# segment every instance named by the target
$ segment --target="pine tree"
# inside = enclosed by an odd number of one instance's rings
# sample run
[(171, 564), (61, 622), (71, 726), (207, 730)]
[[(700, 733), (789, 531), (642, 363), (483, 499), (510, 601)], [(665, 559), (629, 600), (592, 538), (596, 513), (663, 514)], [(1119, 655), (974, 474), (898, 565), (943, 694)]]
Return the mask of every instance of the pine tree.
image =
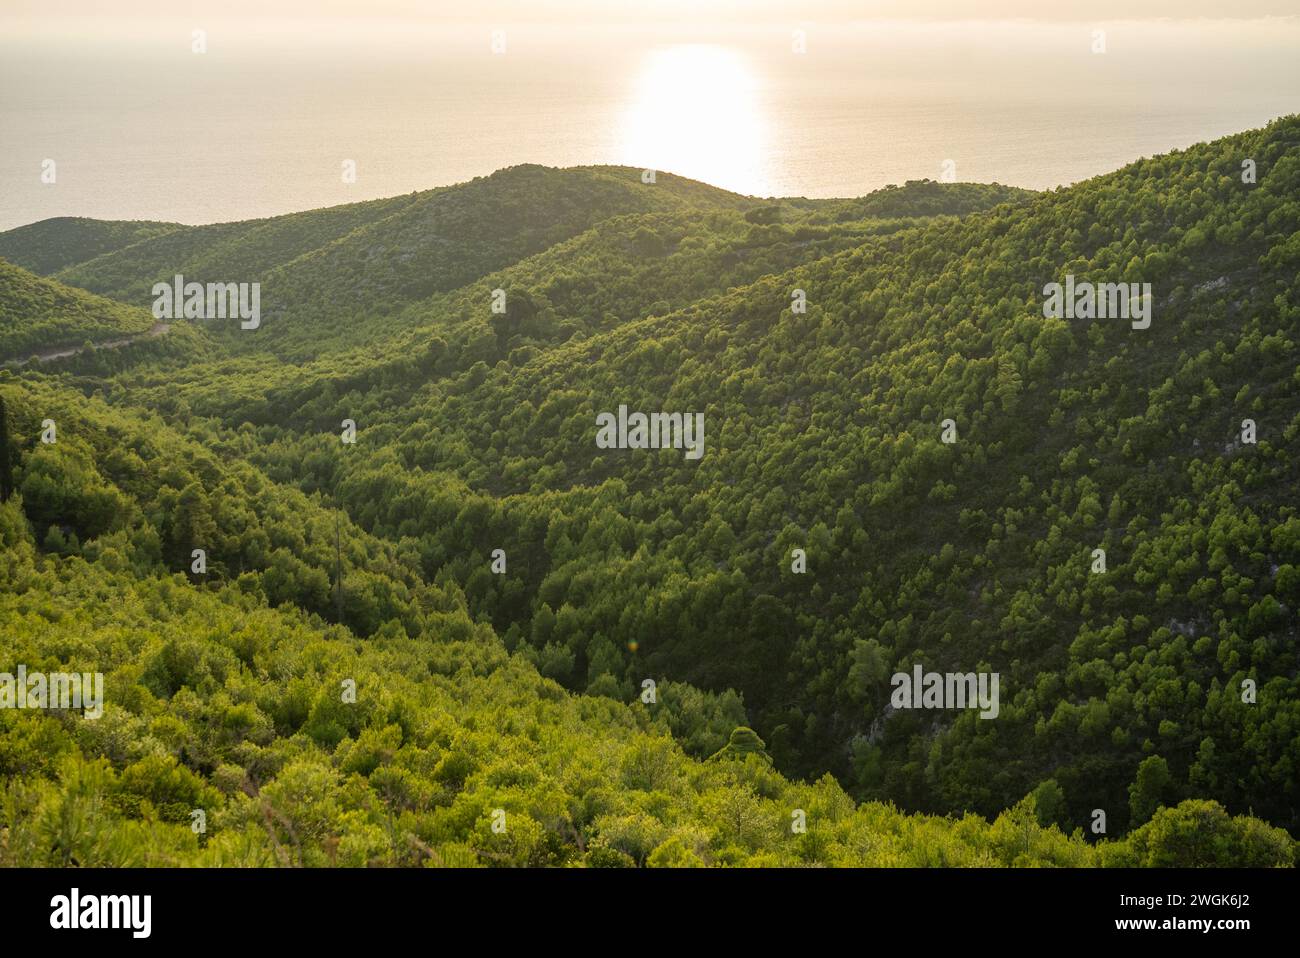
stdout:
[(14, 489), (12, 471), (13, 462), (11, 452), (8, 425), (7, 412), (3, 397), (0, 397), (0, 502), (6, 502), (10, 497)]

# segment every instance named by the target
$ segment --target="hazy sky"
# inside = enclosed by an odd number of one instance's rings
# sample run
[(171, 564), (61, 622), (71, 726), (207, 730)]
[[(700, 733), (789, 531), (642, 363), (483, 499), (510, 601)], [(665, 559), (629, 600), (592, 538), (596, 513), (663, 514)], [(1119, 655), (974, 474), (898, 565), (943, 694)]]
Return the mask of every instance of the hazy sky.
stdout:
[[(292, 211), (452, 184), (521, 162), (560, 166), (611, 163), (676, 172), (754, 195), (845, 196), (955, 168), (957, 178), (1046, 189), (1109, 171), (1139, 158), (1244, 130), (1300, 109), (1300, 0), (982, 0), (464, 0), (456, 3), (404, 0), (0, 0), (0, 229), (59, 215), (208, 222)], [(491, 31), (508, 36), (508, 56), (489, 49)], [(1097, 28), (1105, 28), (1105, 57), (1092, 49)], [(190, 48), (195, 29), (206, 36), (203, 57)], [(355, 161), (356, 180), (341, 180), (342, 162)], [(796, 30), (808, 41), (800, 56), (791, 47)]]
[(617, 19), (659, 15), (673, 17), (696, 14), (713, 17), (752, 19), (756, 16), (824, 18), (841, 20), (881, 17), (932, 17), (953, 19), (1015, 17), (1042, 19), (1070, 19), (1176, 17), (1250, 17), (1295, 14), (1295, 0), (1021, 0), (475, 0), (471, 3), (436, 0), (334, 0), (199, 0), (186, 4), (171, 0), (114, 0), (110, 5), (97, 0), (6, 0), (5, 11), (39, 18), (108, 10), (113, 17), (170, 15), (187, 6), (196, 14), (223, 12), (232, 15), (262, 16), (270, 12), (300, 15), (352, 17), (381, 15), (480, 19), (490, 16), (507, 16), (517, 19), (578, 17), (586, 19)]
[(1241, 19), (1300, 14), (1298, 0), (992, 0), (460, 0), (241, 0), (111, 0), (4, 0), (0, 21), (23, 22), (25, 29), (67, 28), (67, 20), (102, 21), (111, 29), (138, 29), (138, 21), (250, 19), (263, 22), (281, 17), (317, 21), (335, 20), (463, 21), (473, 22), (616, 23), (707, 21), (746, 24), (762, 21), (793, 22), (840, 22), (869, 19), (909, 19), (990, 20), (1016, 18), (1088, 21), (1124, 19), (1179, 18)]

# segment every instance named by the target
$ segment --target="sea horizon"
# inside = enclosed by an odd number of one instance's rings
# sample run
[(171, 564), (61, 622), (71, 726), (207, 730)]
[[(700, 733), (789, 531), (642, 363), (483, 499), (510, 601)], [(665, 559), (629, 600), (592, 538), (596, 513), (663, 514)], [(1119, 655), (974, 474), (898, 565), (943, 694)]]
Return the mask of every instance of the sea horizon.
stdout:
[(1300, 35), (1300, 19), (1133, 21), (859, 22), (835, 32), (815, 25), (757, 24), (739, 34), (699, 25), (632, 33), (602, 24), (546, 30), (528, 23), (503, 26), (499, 37), (485, 24), (453, 24), (377, 34), (301, 36), (286, 50), (282, 31), (256, 37), (214, 22), (202, 31), (203, 53), (192, 52), (191, 20), (179, 17), (124, 36), (107, 26), (74, 42), (33, 28), (0, 38), (0, 114), (17, 149), (0, 155), (0, 230), (61, 216), (156, 220), (194, 225), (255, 219), (450, 186), (526, 162), (552, 167), (615, 165), (659, 169), (753, 197), (857, 197), (888, 185), (923, 179), (994, 183), (1039, 190), (1072, 184), (1141, 159), (1263, 125), (1300, 110), (1300, 79), (1288, 56)]

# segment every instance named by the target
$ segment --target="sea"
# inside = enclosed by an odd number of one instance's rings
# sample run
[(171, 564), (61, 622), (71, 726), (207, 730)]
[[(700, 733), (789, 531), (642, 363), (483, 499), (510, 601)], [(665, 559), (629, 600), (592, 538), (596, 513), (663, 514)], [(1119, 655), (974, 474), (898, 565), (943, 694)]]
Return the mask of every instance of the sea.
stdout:
[(1145, 20), (1101, 22), (1047, 20), (704, 23), (660, 21), (644, 26), (533, 22), (229, 21), (198, 19), (176, 3), (177, 13), (126, 26), (112, 19), (27, 21), (0, 29), (0, 230), (56, 216), (162, 220), (193, 224), (256, 218), (455, 184), (522, 162), (564, 167), (609, 163), (672, 172), (756, 196), (844, 197), (922, 178), (1001, 183), (1042, 190), (1070, 184), (1147, 157), (1257, 126), (1300, 109), (1300, 18)]

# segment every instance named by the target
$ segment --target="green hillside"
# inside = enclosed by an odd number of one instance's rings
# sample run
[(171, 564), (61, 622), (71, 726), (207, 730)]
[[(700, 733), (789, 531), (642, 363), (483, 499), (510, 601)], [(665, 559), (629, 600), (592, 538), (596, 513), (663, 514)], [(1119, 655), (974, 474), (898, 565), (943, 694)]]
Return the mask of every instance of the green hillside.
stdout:
[(155, 323), (149, 310), (129, 306), (43, 278), (0, 259), (0, 361), (25, 360), (34, 354), (56, 350), (62, 347), (79, 347), (88, 342), (112, 341), (147, 333)]
[[(835, 772), (855, 793), (934, 813), (969, 808), (991, 815), (1050, 778), (1064, 789), (1072, 822), (1101, 807), (1128, 825), (1130, 790), (1144, 761), (1168, 767), (1167, 798), (1210, 796), (1295, 828), (1297, 532), (1295, 321), (1296, 121), (1145, 162), (1030, 202), (876, 238), (679, 310), (565, 339), (494, 329), (485, 298), (428, 361), (371, 382), (346, 363), (296, 410), (283, 393), (251, 416), (264, 425), (249, 455), (273, 476), (332, 494), (367, 530), (416, 550), (425, 576), (464, 582), (471, 608), (563, 684), (629, 697), (644, 672), (715, 690), (739, 689), (780, 767), (804, 776)], [(890, 716), (888, 675), (920, 664), (940, 671), (999, 670), (1008, 699), (998, 722)], [(593, 442), (596, 413), (617, 406), (704, 412), (709, 452), (696, 464), (676, 452), (601, 452)], [(1156, 287), (1152, 326), (1043, 319), (1041, 288), (1072, 273), (1100, 281), (1143, 278)], [(355, 419), (363, 437), (346, 459), (331, 452), (342, 418)], [(487, 572), (493, 547), (513, 557), (511, 576)], [(1255, 187), (1235, 175), (1245, 154), (1265, 172)], [(1259, 443), (1234, 442), (1246, 417), (1258, 423)], [(789, 572), (794, 547), (808, 550), (809, 574)], [(808, 291), (807, 314), (790, 311), (793, 288)], [(1091, 574), (1094, 548), (1107, 550), (1106, 574)], [(945, 418), (957, 422), (958, 443), (939, 441)], [(1244, 680), (1257, 683), (1258, 701), (1241, 702)]]
[[(716, 194), (718, 208), (703, 214), (694, 207), (667, 212), (619, 213), (575, 236), (452, 291), (350, 317), (348, 324), (324, 330), (318, 320), (329, 310), (308, 313), (307, 322), (265, 323), (254, 337), (232, 330), (221, 340), (227, 348), (219, 362), (186, 378), (185, 402), (195, 412), (233, 422), (284, 422), (289, 413), (317, 406), (322, 395), (359, 388), (389, 404), (403, 402), (428, 379), (504, 357), (519, 364), (541, 347), (591, 335), (652, 314), (663, 314), (779, 271), (906, 230), (931, 220), (937, 205), (959, 210), (1023, 201), (1026, 191), (972, 184), (915, 183), (886, 192), (894, 209), (906, 208), (906, 197), (915, 197), (916, 215), (811, 224), (846, 201), (768, 201), (743, 213), (728, 207), (733, 195), (676, 178), (660, 177), (655, 187), (680, 184), (683, 195), (693, 198), (695, 187)], [(168, 407), (178, 395), (174, 368), (136, 364), (132, 355), (111, 357), (134, 368), (119, 382), (130, 387), (132, 401)], [(495, 289), (509, 290), (507, 311), (499, 317), (484, 309)], [(519, 349), (503, 349), (511, 336), (524, 344)], [(205, 331), (219, 335), (221, 324), (206, 324)], [(312, 427), (322, 424), (313, 413)]]
[(262, 280), (266, 273), (324, 244), (330, 243), (370, 223), (383, 220), (411, 204), (412, 197), (400, 197), (259, 220), (182, 228), (69, 264), (56, 273), (59, 279), (124, 301), (150, 303), (153, 283), (172, 280), (177, 272), (199, 282), (217, 281), (250, 282)]
[(89, 260), (155, 237), (186, 229), (179, 224), (150, 221), (104, 221), (74, 217), (60, 217), (46, 220), (0, 233), (0, 258), (41, 275), (48, 275), (68, 266)]
[[(105, 303), (59, 282), (148, 308), (151, 282), (172, 277), (262, 282), (263, 327), (178, 323), (181, 334), (0, 375), (9, 433), (0, 627), (17, 638), (11, 662), (111, 663), (105, 719), (0, 711), (0, 760), (11, 863), (1196, 865), (1293, 863), (1300, 737), (1299, 407), (1300, 119), (1292, 117), (1041, 195), (993, 185), (916, 182), (851, 200), (751, 199), (662, 173), (647, 185), (636, 169), (515, 167), (456, 187), (248, 223), (179, 228), (58, 265), (50, 282), (10, 266), (9, 285)], [(1000, 675), (999, 714), (896, 709), (890, 676), (914, 670)], [(597, 416), (619, 409), (703, 414), (703, 451), (600, 448)], [(1151, 284), (1150, 321), (1045, 317), (1045, 286), (1078, 282)], [(186, 826), (194, 807), (209, 810), (210, 834), (197, 838)], [(344, 678), (357, 681), (357, 702), (338, 699)], [(191, 572), (193, 548), (206, 549), (207, 572)], [(37, 441), (52, 417), (59, 443)], [(94, 827), (65, 831), (85, 811)]]
[[(1291, 865), (1296, 845), (1286, 833), (1208, 802), (1184, 802), (1122, 840), (1092, 844), (1051, 824), (1051, 796), (1030, 796), (994, 820), (906, 815), (883, 803), (856, 804), (830, 776), (802, 785), (777, 772), (739, 705), (665, 682), (651, 703), (570, 694), (504, 647), (489, 625), (472, 621), (458, 585), (422, 585), (406, 559), (345, 524), (344, 617), (354, 628), (329, 623), (318, 570), (327, 559), (329, 519), (320, 507), (142, 416), (124, 416), (48, 385), (7, 378), (3, 384), (16, 436), (31, 435), (37, 413), (56, 419), (62, 436), (53, 446), (18, 440), (20, 487), (0, 508), (0, 617), (6, 634), (0, 671), (103, 672), (102, 714), (6, 708), (0, 717), (0, 865), (35, 866), (652, 866), (974, 866)], [(205, 575), (184, 574), (186, 544), (209, 544), (213, 562)], [(673, 736), (709, 753), (708, 760), (689, 757)]]
[(197, 281), (261, 282), (267, 335), (255, 338), (231, 334), (230, 346), (262, 353), (277, 337), (289, 335), (320, 349), (322, 338), (368, 319), (374, 324), (406, 303), (455, 288), (572, 237), (611, 216), (637, 211), (743, 209), (757, 202), (667, 174), (651, 187), (640, 182), (639, 172), (614, 168), (587, 168), (564, 171), (521, 165), (463, 184), (400, 197), (254, 221), (187, 228), (67, 266), (56, 275), (62, 281), (124, 301), (149, 305), (152, 285), (180, 274)]
[[(465, 297), (484, 297), (479, 281), (506, 282), (515, 263), (543, 256), (524, 281), (543, 279), (535, 291), (542, 297), (558, 291), (556, 306), (580, 310), (565, 297), (595, 294), (623, 306), (629, 293), (643, 300), (655, 285), (662, 293), (644, 304), (684, 305), (694, 297), (725, 289), (724, 278), (743, 284), (771, 271), (848, 246), (866, 234), (897, 230), (916, 218), (962, 213), (1028, 197), (1027, 191), (971, 184), (914, 183), (857, 201), (759, 201), (666, 173), (647, 185), (638, 171), (614, 166), (555, 170), (526, 164), (466, 183), (412, 195), (254, 221), (181, 228), (63, 266), (55, 275), (60, 281), (130, 303), (150, 307), (152, 284), (181, 274), (189, 280), (262, 283), (263, 326), (255, 338), (214, 324), (210, 331), (224, 336), (227, 349), (259, 358), (269, 353), (301, 363), (327, 351), (391, 341), (394, 328), (425, 327), (464, 312)], [(48, 221), (22, 230), (40, 229), (47, 243), (65, 232), (69, 247), (79, 246), (86, 221)], [(611, 254), (642, 274), (633, 278), (611, 271)], [(0, 235), (0, 248), (15, 244), (12, 231)], [(604, 280), (618, 281), (620, 288), (610, 291)], [(439, 296), (461, 291), (450, 303)]]
[[(708, 763), (691, 759), (655, 724), (650, 708), (567, 694), (460, 612), (416, 639), (378, 638), (363, 642), (297, 614), (266, 609), (234, 586), (213, 594), (163, 577), (149, 579), (109, 572), (104, 564), (46, 558), (35, 572), (13, 504), (0, 507), (8, 549), (7, 578), (25, 587), (0, 597), (9, 637), (3, 666), (103, 669), (110, 706), (98, 721), (7, 710), (1, 714), (0, 864), (25, 866), (561, 866), (905, 866), (1290, 865), (1294, 844), (1285, 833), (1202, 801), (1167, 810), (1126, 840), (1094, 846), (1038, 823), (1032, 798), (993, 821), (906, 816), (886, 804), (856, 805), (829, 776), (810, 784), (793, 784), (774, 771), (764, 753), (737, 747)], [(1199, 856), (1190, 858), (1180, 835), (1192, 827), (1201, 838)], [(342, 702), (340, 688), (355, 681), (356, 702)], [(195, 810), (205, 813), (202, 835), (192, 830)], [(791, 830), (800, 815), (807, 831)]]

